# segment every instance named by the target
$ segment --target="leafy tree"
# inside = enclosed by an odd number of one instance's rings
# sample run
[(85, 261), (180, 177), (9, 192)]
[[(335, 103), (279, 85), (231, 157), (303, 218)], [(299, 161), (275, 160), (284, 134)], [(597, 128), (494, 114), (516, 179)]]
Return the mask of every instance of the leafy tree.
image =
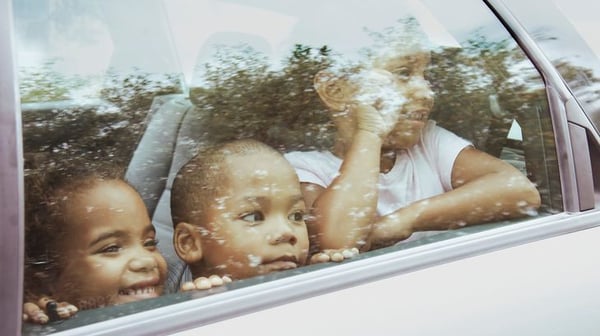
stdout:
[[(75, 166), (96, 166), (107, 162), (125, 169), (130, 160), (138, 140), (145, 129), (146, 117), (154, 96), (163, 94), (180, 92), (181, 85), (177, 76), (168, 74), (163, 76), (157, 76), (138, 72), (122, 77), (112, 73), (100, 95), (100, 99), (91, 103), (69, 97), (70, 92), (86, 84), (84, 80), (79, 78), (69, 79), (60, 76), (48, 67), (43, 71), (28, 72), (32, 75), (23, 77), (21, 81), (22, 92), (26, 93), (22, 108), (22, 115), (25, 165), (27, 169), (54, 170), (68, 170)], [(32, 101), (50, 104), (28, 104)]]
[(204, 85), (192, 89), (192, 99), (205, 117), (206, 139), (210, 141), (223, 141), (251, 137), (283, 150), (303, 148), (323, 148), (329, 144), (331, 127), (327, 111), (320, 101), (313, 87), (313, 78), (315, 73), (331, 64), (330, 50), (326, 45), (319, 48), (296, 44), (280, 70), (274, 70), (261, 55), (247, 45), (220, 49), (215, 56), (216, 61), (204, 65)]
[(19, 72), (19, 84), (20, 98), (22, 103), (41, 102), (63, 100), (68, 99), (68, 93), (75, 84), (74, 81), (69, 82), (64, 76), (52, 70), (54, 61), (48, 61), (39, 67), (27, 68), (21, 68)]

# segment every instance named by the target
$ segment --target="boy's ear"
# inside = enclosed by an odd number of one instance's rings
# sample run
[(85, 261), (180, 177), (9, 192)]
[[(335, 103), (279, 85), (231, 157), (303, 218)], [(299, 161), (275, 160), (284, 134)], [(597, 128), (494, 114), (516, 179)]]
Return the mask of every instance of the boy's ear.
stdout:
[(184, 222), (181, 222), (176, 225), (173, 237), (173, 242), (174, 248), (178, 256), (187, 264), (193, 264), (199, 262), (203, 256), (202, 249), (201, 234), (198, 226)]
[(346, 105), (351, 101), (349, 81), (346, 79), (335, 75), (329, 71), (325, 70), (321, 70), (314, 76), (314, 86), (321, 100), (331, 109), (337, 111), (342, 111), (346, 109)]

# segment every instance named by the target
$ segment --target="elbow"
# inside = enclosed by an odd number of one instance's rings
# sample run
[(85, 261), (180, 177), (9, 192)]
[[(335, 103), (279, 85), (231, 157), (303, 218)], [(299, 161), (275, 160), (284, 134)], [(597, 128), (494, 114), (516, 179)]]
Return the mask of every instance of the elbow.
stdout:
[(533, 208), (538, 209), (541, 205), (541, 197), (539, 192), (533, 183), (530, 183), (531, 188), (530, 186), (528, 193), (528, 204), (529, 202), (531, 208)]
[(539, 192), (534, 183), (532, 183), (526, 176), (522, 176), (520, 180), (518, 191), (518, 199), (517, 203), (522, 212), (527, 214), (538, 209), (541, 205), (541, 197)]

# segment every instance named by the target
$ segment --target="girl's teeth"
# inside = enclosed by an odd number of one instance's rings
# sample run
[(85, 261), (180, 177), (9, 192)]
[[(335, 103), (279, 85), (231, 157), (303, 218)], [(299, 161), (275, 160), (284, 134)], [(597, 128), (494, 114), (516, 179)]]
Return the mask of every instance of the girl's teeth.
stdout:
[(153, 293), (155, 292), (155, 288), (153, 287), (145, 287), (147, 288), (133, 289), (126, 289), (121, 291), (120, 294), (123, 295), (141, 295), (149, 293)]

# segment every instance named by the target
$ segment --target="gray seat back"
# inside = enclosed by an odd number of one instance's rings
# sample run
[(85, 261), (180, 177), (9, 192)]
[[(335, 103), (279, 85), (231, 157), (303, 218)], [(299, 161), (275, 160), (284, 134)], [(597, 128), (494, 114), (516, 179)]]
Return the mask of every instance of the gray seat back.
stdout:
[(184, 276), (186, 268), (185, 263), (178, 258), (173, 246), (173, 225), (170, 213), (170, 192), (173, 181), (179, 169), (196, 154), (201, 142), (201, 120), (198, 109), (194, 108), (187, 97), (183, 95), (172, 95), (155, 98), (146, 131), (140, 141), (126, 172), (125, 178), (139, 191), (143, 198), (156, 229), (159, 242), (159, 248), (168, 263), (168, 277), (166, 287), (167, 293), (176, 292)]

